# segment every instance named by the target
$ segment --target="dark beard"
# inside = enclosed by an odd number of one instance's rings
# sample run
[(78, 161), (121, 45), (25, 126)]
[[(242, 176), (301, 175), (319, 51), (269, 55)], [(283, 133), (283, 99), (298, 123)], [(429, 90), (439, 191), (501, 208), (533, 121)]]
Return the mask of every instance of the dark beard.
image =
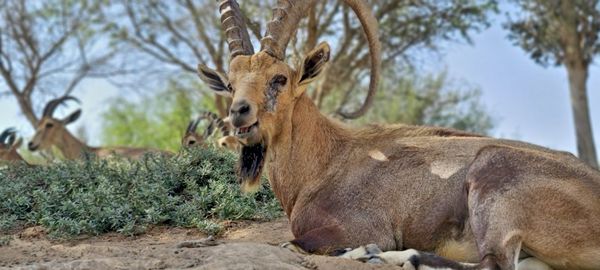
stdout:
[(256, 190), (260, 184), (260, 179), (266, 155), (267, 147), (261, 143), (260, 143), (249, 146), (243, 146), (239, 157), (238, 170), (239, 181), (244, 191), (249, 191)]

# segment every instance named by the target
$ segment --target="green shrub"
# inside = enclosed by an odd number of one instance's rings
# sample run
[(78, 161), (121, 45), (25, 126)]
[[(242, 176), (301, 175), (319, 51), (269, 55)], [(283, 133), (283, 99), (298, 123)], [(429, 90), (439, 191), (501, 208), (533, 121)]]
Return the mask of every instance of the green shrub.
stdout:
[(210, 148), (185, 151), (173, 157), (149, 155), (138, 161), (128, 161), (119, 158), (100, 160), (90, 156), (81, 161), (64, 161), (45, 166), (30, 167), (26, 165), (16, 165), (0, 169), (0, 229), (5, 231), (23, 226), (40, 225), (46, 227), (52, 237), (65, 237), (83, 234), (97, 234), (114, 231), (129, 235), (143, 233), (150, 225), (163, 225), (199, 228), (207, 233), (214, 234), (219, 232), (221, 227), (217, 221), (244, 219), (271, 219), (282, 214), (279, 204), (264, 181), (260, 191), (251, 195), (242, 194), (234, 174), (235, 158), (232, 154)]

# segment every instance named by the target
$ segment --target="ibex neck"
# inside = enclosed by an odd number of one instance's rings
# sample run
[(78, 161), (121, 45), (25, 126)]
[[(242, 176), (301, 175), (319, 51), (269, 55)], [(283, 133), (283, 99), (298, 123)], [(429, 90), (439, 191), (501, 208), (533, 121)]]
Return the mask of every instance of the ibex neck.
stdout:
[(282, 204), (284, 210), (289, 217), (300, 193), (307, 192), (324, 180), (324, 174), (331, 159), (336, 156), (336, 149), (348, 139), (347, 132), (342, 125), (336, 123), (322, 115), (311, 99), (304, 94), (294, 106), (290, 121), (284, 121), (281, 134), (273, 139), (268, 148), (268, 160), (269, 180), (275, 194)]
[(56, 145), (67, 159), (77, 159), (81, 157), (84, 152), (90, 152), (94, 150), (82, 142), (74, 136), (67, 130), (65, 128), (65, 132), (63, 132), (61, 137), (59, 141), (55, 142)]

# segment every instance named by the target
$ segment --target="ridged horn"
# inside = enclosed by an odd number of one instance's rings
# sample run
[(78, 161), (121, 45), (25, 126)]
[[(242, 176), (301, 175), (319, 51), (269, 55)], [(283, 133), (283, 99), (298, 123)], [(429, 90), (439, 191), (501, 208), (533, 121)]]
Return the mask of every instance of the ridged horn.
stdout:
[[(307, 13), (310, 7), (315, 5), (315, 0), (298, 1), (290, 0), (278, 0), (276, 5), (273, 9), (273, 19), (267, 23), (267, 30), (265, 35), (261, 40), (261, 50), (282, 61), (285, 61), (285, 51), (291, 37), (296, 32), (299, 22)], [(363, 115), (368, 110), (372, 103), (377, 89), (381, 65), (381, 46), (378, 33), (378, 24), (371, 9), (364, 0), (343, 0), (347, 5), (351, 7), (361, 23), (368, 41), (371, 65), (371, 69), (369, 89), (365, 101), (357, 111), (349, 113), (340, 111), (337, 112), (345, 118), (353, 119)]]
[(235, 0), (216, 0), (219, 4), (219, 11), (221, 15), (221, 24), (226, 36), (230, 54), (230, 60), (239, 55), (252, 55), (254, 51), (247, 29), (245, 21), (238, 4)]
[(191, 120), (188, 125), (186, 131), (186, 133), (195, 133), (196, 129), (197, 129), (197, 125), (199, 124), (200, 119), (194, 119), (196, 120)]
[(282, 61), (285, 59), (285, 51), (292, 35), (296, 32), (299, 22), (307, 13), (309, 8), (315, 4), (316, 0), (295, 1), (293, 0), (278, 0), (276, 5), (272, 10), (272, 20), (267, 23), (267, 27), (265, 35), (261, 40), (261, 50)]
[(370, 80), (368, 92), (364, 102), (358, 110), (349, 113), (340, 111), (338, 111), (338, 114), (347, 119), (355, 119), (365, 114), (372, 104), (377, 89), (381, 66), (381, 44), (379, 40), (378, 27), (378, 23), (371, 9), (364, 0), (344, 0), (345, 3), (350, 6), (357, 16), (361, 24), (367, 38), (369, 48), (371, 67)]
[(204, 119), (208, 120), (213, 126), (213, 127), (217, 126), (224, 136), (229, 134), (229, 130), (227, 126), (219, 116), (212, 112), (204, 111), (199, 114), (199, 116), (194, 120), (190, 121), (190, 122), (186, 130), (186, 132), (196, 132), (197, 127), (200, 121)]
[(69, 100), (71, 100), (75, 101), (79, 104), (80, 103), (79, 99), (76, 98), (72, 96), (64, 96), (59, 98), (49, 101), (43, 111), (43, 116), (46, 116), (51, 117), (58, 106)]
[(0, 135), (0, 144), (2, 144), (7, 147), (12, 145), (16, 136), (16, 129), (11, 127), (4, 130)]

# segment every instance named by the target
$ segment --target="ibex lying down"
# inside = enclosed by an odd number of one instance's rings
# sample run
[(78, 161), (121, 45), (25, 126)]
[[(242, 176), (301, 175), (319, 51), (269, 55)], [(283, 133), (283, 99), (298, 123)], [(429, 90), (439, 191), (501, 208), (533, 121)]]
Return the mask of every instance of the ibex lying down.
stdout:
[(22, 161), (24, 160), (16, 150), (21, 146), (22, 142), (22, 138), (16, 139), (16, 130), (13, 128), (8, 128), (0, 134), (0, 160), (5, 161)]
[[(217, 115), (211, 112), (202, 112), (195, 120), (191, 120), (182, 139), (182, 146), (187, 147), (206, 146), (206, 141), (213, 133), (215, 129), (215, 126), (218, 127), (222, 135), (217, 142), (218, 146), (234, 150), (236, 150), (240, 147), (236, 137), (230, 134), (230, 123), (224, 121)], [(209, 124), (202, 134), (197, 134), (197, 126), (203, 118), (209, 120)]]
[[(218, 94), (234, 97), (229, 116), (239, 138), (243, 143), (240, 159), (240, 175), (243, 187), (250, 189), (258, 185), (261, 172), (267, 162), (270, 183), (291, 223), (291, 228), (295, 238), (290, 245), (309, 252), (330, 253), (340, 249), (374, 243), (385, 251), (399, 250), (385, 253), (363, 252), (360, 256), (404, 265), (406, 269), (515, 269), (521, 252), (533, 262), (559, 269), (600, 269), (600, 172), (585, 165), (575, 157), (541, 147), (521, 142), (473, 136), (433, 135), (429, 132), (422, 134), (410, 128), (394, 126), (354, 129), (323, 116), (305, 92), (308, 84), (316, 78), (330, 58), (330, 47), (323, 42), (305, 57), (300, 66), (293, 68), (285, 63), (285, 49), (300, 20), (316, 1), (279, 0), (258, 51), (255, 55), (237, 3), (232, 0), (220, 3), (221, 19), (228, 38), (231, 59), (227, 75), (218, 73), (204, 66), (199, 67), (200, 77)], [(365, 1), (344, 0), (358, 15), (368, 39), (372, 69), (368, 97), (360, 110), (364, 111), (372, 100), (379, 74), (380, 50), (375, 19)], [(459, 263), (455, 261), (476, 262), (472, 264)]]
[(53, 113), (58, 106), (69, 100), (79, 101), (75, 98), (70, 96), (66, 96), (49, 101), (43, 111), (43, 117), (39, 122), (34, 136), (28, 144), (28, 148), (32, 151), (48, 149), (55, 144), (66, 159), (79, 159), (85, 152), (94, 153), (97, 157), (104, 158), (109, 156), (116, 155), (134, 159), (138, 159), (147, 153), (159, 153), (168, 155), (172, 155), (171, 152), (148, 148), (118, 147), (91, 147), (80, 141), (67, 130), (66, 125), (75, 121), (81, 116), (81, 109), (76, 110), (64, 119), (57, 119), (53, 117)]

